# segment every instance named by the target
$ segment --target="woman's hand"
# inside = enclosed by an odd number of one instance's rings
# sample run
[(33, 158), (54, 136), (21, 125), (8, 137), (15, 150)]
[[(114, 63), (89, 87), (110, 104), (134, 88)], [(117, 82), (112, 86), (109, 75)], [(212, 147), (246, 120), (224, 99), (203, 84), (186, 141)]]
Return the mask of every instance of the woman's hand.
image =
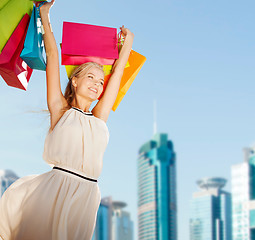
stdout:
[(124, 27), (124, 26), (123, 24), (121, 28), (120, 26), (121, 33), (125, 39), (127, 36), (133, 37), (131, 38), (134, 38), (134, 34), (128, 29)]
[[(55, 0), (51, 0), (50, 2), (47, 2), (43, 4), (40, 8), (40, 13), (49, 13), (50, 8), (52, 7), (55, 2)], [(34, 2), (36, 6), (37, 7), (38, 7), (40, 3), (45, 2), (43, 1), (39, 2)]]

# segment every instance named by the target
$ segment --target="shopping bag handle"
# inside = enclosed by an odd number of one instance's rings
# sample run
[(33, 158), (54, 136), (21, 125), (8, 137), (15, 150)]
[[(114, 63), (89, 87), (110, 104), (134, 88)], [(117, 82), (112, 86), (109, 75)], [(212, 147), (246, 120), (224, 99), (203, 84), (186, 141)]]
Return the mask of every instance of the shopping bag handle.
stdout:
[(124, 41), (124, 37), (122, 36), (122, 32), (121, 31), (119, 32), (117, 38), (118, 36), (118, 45), (117, 43), (118, 47), (118, 48), (122, 46), (123, 46)]
[[(123, 37), (122, 32), (121, 30), (118, 34), (118, 47), (122, 47), (124, 43), (125, 37)], [(130, 51), (130, 55), (134, 54), (132, 53), (134, 52)]]
[(34, 2), (35, 6), (38, 8), (39, 8), (44, 4), (48, 2), (46, 1), (37, 1), (39, 2)]

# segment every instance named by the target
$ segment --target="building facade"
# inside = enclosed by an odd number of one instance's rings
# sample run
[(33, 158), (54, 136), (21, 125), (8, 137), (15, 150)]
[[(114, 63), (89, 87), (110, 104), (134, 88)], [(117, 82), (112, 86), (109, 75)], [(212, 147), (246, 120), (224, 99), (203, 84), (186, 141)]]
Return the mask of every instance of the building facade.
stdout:
[(0, 191), (1, 195), (2, 196), (6, 189), (19, 178), (12, 170), (0, 170), (0, 182), (1, 190), (0, 188), (1, 192)]
[(249, 152), (249, 162), (248, 160), (249, 166), (249, 207), (249, 230), (250, 238), (251, 240), (255, 240), (255, 147), (253, 148), (251, 148)]
[(117, 201), (112, 201), (111, 197), (102, 198), (97, 215), (97, 219), (94, 234), (92, 240), (133, 240), (134, 231), (133, 222), (130, 217), (130, 213), (123, 209), (127, 204), (123, 202)]
[(194, 193), (191, 202), (190, 227), (190, 240), (232, 240), (232, 223), (231, 194), (222, 190), (226, 182), (226, 180), (222, 178), (205, 178), (197, 181), (199, 188), (200, 186), (201, 191)]
[(96, 224), (92, 240), (110, 240), (112, 239), (111, 235), (112, 231), (112, 199), (111, 197), (107, 197), (102, 199), (97, 213), (97, 217)]
[(133, 226), (133, 222), (131, 221), (129, 212), (123, 210), (123, 208), (127, 205), (123, 202), (118, 201), (114, 201), (113, 204), (112, 224), (112, 240), (133, 240), (134, 231)]
[(255, 147), (251, 148), (244, 148), (244, 162), (239, 164), (233, 165), (231, 169), (232, 187), (233, 203), (232, 201), (233, 209), (232, 207), (233, 217), (233, 240), (255, 240)]
[(232, 210), (233, 226), (232, 224), (233, 232), (233, 240), (250, 240), (249, 223), (249, 165), (247, 160), (244, 163), (238, 164), (232, 166), (231, 170), (232, 192)]
[(138, 239), (141, 240), (151, 239), (156, 240), (177, 240), (177, 208), (176, 185), (176, 155), (173, 148), (173, 143), (168, 138), (168, 134), (155, 134), (151, 140), (142, 145), (139, 151), (138, 164)]

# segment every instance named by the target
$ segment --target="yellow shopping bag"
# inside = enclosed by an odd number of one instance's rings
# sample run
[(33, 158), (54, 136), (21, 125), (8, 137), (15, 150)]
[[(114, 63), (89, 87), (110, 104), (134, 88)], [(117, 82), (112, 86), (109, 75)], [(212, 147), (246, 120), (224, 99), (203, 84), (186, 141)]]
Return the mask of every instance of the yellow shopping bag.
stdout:
[[(72, 75), (71, 74), (76, 67), (78, 67), (78, 65), (65, 65), (66, 70), (68, 78)], [(112, 65), (103, 65), (103, 68), (105, 75), (106, 76), (110, 74), (112, 69)], [(128, 65), (125, 66), (128, 67)]]
[[(78, 65), (65, 65), (66, 70), (68, 78), (72, 75), (71, 74), (73, 71)], [(105, 76), (109, 75), (110, 74), (111, 74), (112, 69), (113, 65), (103, 65), (103, 68)], [(128, 61), (125, 67), (126, 68), (130, 66), (129, 63)]]
[(0, 49), (0, 53), (14, 31), (18, 24), (26, 13), (28, 13), (30, 17), (32, 12), (33, 6), (33, 1), (27, 0), (0, 0)]

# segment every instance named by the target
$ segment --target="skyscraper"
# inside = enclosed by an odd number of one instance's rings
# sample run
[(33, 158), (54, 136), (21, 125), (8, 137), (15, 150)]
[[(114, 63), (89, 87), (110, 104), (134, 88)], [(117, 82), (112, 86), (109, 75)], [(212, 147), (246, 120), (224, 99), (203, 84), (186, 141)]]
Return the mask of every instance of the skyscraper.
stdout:
[(112, 240), (133, 240), (133, 231), (134, 233), (133, 227), (133, 223), (130, 218), (130, 214), (126, 211), (122, 209), (128, 204), (118, 201), (114, 201), (113, 204), (112, 224)]
[(231, 169), (232, 191), (232, 206), (233, 226), (233, 240), (250, 240), (249, 225), (249, 166), (248, 162), (244, 162), (240, 164), (233, 165)]
[(231, 169), (232, 187), (232, 203), (233, 225), (233, 240), (255, 240), (255, 178), (255, 147), (251, 148), (244, 148), (244, 162), (239, 164), (233, 165)]
[(106, 197), (101, 200), (100, 206), (98, 211), (96, 224), (94, 234), (92, 240), (133, 240), (133, 234), (134, 230), (133, 227), (133, 223), (130, 218), (130, 214), (123, 209), (127, 204), (123, 202), (117, 201), (112, 201), (112, 197)]
[(251, 148), (253, 149), (250, 149), (249, 162), (249, 216), (250, 238), (251, 240), (255, 240), (255, 148)]
[(110, 240), (112, 239), (111, 235), (112, 231), (112, 198), (110, 197), (106, 197), (102, 199), (98, 210), (96, 224), (93, 237), (92, 240)]
[(138, 164), (138, 236), (139, 240), (153, 239), (154, 240), (177, 240), (177, 217), (176, 184), (176, 156), (173, 147), (173, 143), (169, 140), (167, 134), (156, 133), (151, 140), (142, 145), (139, 151)]
[(14, 182), (19, 178), (12, 170), (0, 170), (0, 177), (1, 195), (2, 196), (6, 189)]
[(222, 178), (205, 178), (197, 181), (198, 186), (200, 187), (201, 191), (194, 193), (191, 202), (190, 232), (190, 240), (232, 240), (232, 228), (231, 205), (231, 194), (222, 190), (226, 183), (226, 180)]

